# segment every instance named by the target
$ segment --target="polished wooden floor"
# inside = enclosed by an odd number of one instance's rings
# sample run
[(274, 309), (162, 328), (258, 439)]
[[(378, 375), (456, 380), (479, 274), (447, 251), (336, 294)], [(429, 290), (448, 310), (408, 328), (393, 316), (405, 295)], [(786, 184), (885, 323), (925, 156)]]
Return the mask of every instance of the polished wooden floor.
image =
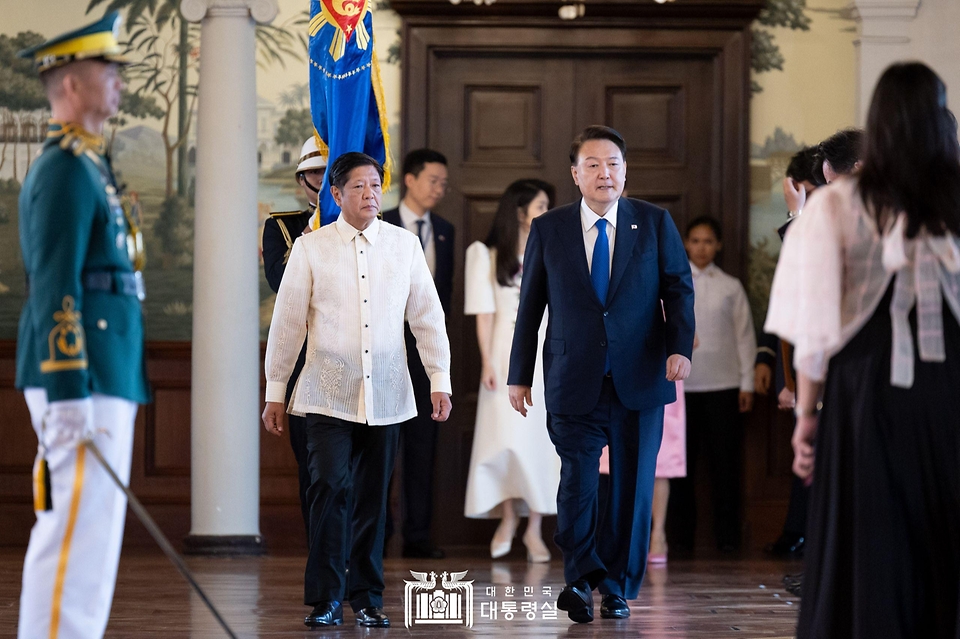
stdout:
[[(798, 564), (761, 559), (672, 560), (667, 567), (650, 568), (639, 599), (631, 603), (632, 617), (622, 621), (597, 620), (587, 625), (571, 624), (561, 610), (556, 620), (542, 619), (542, 604), (553, 604), (564, 581), (560, 561), (535, 566), (521, 561), (497, 562), (475, 558), (435, 560), (386, 559), (386, 610), (394, 624), (390, 630), (357, 629), (352, 613), (345, 610), (345, 625), (338, 629), (310, 632), (301, 622), (308, 609), (301, 605), (303, 558), (294, 554), (257, 558), (222, 559), (193, 557), (186, 559), (202, 586), (240, 637), (374, 637), (395, 635), (431, 637), (633, 637), (656, 638), (793, 637), (799, 601), (783, 591), (780, 582), (784, 573), (799, 570)], [(168, 561), (157, 552), (139, 550), (123, 554), (107, 637), (149, 639), (189, 637), (193, 639), (225, 637), (206, 608)], [(474, 580), (474, 623), (472, 628), (416, 625), (404, 628), (404, 579), (412, 580), (409, 570), (422, 572), (469, 571), (464, 580)], [(1, 550), (0, 555), (0, 637), (13, 637), (16, 631), (22, 550)], [(502, 614), (504, 601), (517, 601), (517, 613), (511, 621)], [(537, 603), (536, 619), (528, 620), (522, 610), (529, 610), (531, 601)], [(498, 603), (498, 619), (489, 619), (490, 602)], [(514, 587), (513, 597), (507, 595), (506, 587)]]

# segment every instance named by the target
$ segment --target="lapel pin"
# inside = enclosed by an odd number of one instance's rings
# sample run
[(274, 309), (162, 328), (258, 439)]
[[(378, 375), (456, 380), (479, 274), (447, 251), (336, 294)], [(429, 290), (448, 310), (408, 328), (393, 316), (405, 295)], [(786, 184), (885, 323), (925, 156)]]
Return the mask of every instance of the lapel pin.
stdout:
[(631, 230), (635, 230), (639, 227), (635, 224), (631, 224)]
[(437, 237), (438, 241), (445, 241), (445, 236), (441, 235), (438, 235)]

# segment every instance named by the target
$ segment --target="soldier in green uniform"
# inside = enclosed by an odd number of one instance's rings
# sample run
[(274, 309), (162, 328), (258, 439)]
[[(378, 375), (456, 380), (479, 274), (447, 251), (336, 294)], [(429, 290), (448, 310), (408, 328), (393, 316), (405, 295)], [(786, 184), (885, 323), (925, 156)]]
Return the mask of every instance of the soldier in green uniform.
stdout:
[(92, 437), (123, 481), (129, 480), (134, 423), (138, 404), (148, 401), (141, 306), (144, 293), (141, 274), (144, 258), (138, 223), (124, 208), (102, 137), (103, 123), (117, 112), (123, 83), (118, 70), (124, 62), (118, 40), (120, 17), (113, 11), (97, 22), (19, 53), (35, 62), (52, 109), (47, 143), (25, 178), (19, 200), (20, 239), (29, 293), (19, 322), (16, 387), (23, 389), (39, 444), (34, 474), (36, 517), (24, 563), (18, 637), (102, 637), (109, 617), (124, 525), (126, 499), (81, 442)]
[[(295, 240), (305, 232), (310, 232), (309, 221), (317, 206), (319, 189), (322, 184), (328, 159), (319, 151), (315, 137), (310, 137), (303, 144), (295, 175), (309, 206), (301, 211), (273, 212), (264, 224), (262, 239), (262, 255), (266, 280), (273, 291), (278, 292), (285, 268)], [(308, 541), (309, 537), (309, 501), (306, 492), (310, 485), (310, 476), (307, 462), (306, 421), (304, 417), (289, 414), (288, 419), (290, 441), (298, 467), (299, 493), (301, 509)], [(288, 404), (305, 361), (306, 347), (305, 342), (287, 387), (286, 401)]]

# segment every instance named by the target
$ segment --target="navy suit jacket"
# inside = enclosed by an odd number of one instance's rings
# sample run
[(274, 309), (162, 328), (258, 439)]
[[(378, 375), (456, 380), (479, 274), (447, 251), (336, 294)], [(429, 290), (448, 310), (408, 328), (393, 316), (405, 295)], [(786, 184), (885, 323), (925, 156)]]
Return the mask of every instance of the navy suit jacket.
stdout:
[(695, 327), (694, 293), (690, 268), (679, 232), (668, 212), (645, 201), (620, 198), (608, 299), (599, 301), (591, 282), (585, 254), (579, 201), (550, 211), (533, 221), (524, 255), (520, 302), (512, 347), (508, 384), (532, 386), (539, 329), (545, 307), (550, 311), (543, 351), (546, 408), (550, 413), (577, 415), (589, 413), (599, 400), (607, 353), (609, 353), (613, 381), (621, 403), (630, 410), (644, 410), (676, 401), (676, 385), (666, 379), (666, 357), (672, 353), (691, 358)]
[[(433, 228), (436, 263), (434, 278), (435, 284), (445, 315), (449, 317), (453, 285), (454, 263), (455, 228), (450, 222), (431, 211), (431, 221)], [(381, 213), (383, 220), (394, 225), (403, 227), (398, 207)]]

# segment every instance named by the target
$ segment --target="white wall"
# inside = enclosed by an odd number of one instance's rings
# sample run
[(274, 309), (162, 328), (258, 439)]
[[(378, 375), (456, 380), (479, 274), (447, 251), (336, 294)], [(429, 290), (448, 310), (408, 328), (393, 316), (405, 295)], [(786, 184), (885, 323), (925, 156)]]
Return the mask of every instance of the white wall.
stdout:
[(860, 124), (864, 123), (872, 92), (877, 80), (887, 66), (897, 61), (918, 60), (930, 65), (947, 84), (949, 101), (955, 112), (960, 106), (960, 39), (960, 0), (855, 0), (851, 10), (859, 21), (858, 59), (859, 63), (858, 104), (857, 111)]

